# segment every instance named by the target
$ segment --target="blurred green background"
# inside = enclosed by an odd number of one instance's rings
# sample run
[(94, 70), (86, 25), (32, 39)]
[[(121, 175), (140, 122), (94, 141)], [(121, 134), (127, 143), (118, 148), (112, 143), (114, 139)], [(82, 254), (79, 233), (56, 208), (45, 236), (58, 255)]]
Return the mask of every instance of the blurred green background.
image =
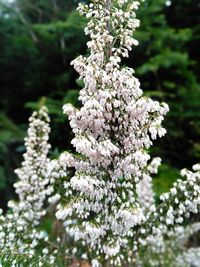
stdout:
[[(81, 84), (77, 80), (78, 76), (69, 63), (78, 55), (87, 53), (86, 43), (88, 38), (84, 36), (84, 27), (87, 21), (75, 11), (78, 0), (0, 0), (0, 151), (0, 206), (5, 208), (7, 201), (14, 196), (13, 184), (16, 178), (13, 171), (20, 163), (24, 151), (23, 140), (27, 127), (27, 121), (33, 109), (36, 109), (42, 101), (49, 107), (52, 123), (51, 141), (52, 147), (51, 157), (55, 157), (61, 151), (65, 149), (71, 149), (70, 142), (72, 135), (66, 118), (62, 113), (62, 105), (68, 101), (76, 106), (80, 105), (77, 99)], [(129, 59), (123, 62), (136, 69), (136, 75), (140, 80), (145, 94), (160, 101), (166, 101), (170, 107), (170, 111), (164, 123), (169, 133), (162, 139), (156, 142), (151, 154), (162, 157), (163, 165), (158, 176), (154, 179), (157, 195), (169, 188), (177, 176), (177, 169), (188, 167), (195, 163), (200, 162), (200, 72), (200, 0), (145, 0), (138, 12), (138, 16), (141, 21), (141, 26), (135, 35), (141, 44), (131, 52)]]

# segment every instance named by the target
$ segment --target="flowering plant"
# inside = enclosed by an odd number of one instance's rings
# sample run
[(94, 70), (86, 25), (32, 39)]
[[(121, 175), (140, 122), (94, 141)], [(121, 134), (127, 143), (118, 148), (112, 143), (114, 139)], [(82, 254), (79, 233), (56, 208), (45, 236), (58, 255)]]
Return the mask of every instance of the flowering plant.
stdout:
[[(44, 202), (47, 196), (47, 192), (46, 187), (48, 183), (47, 172), (47, 167), (50, 161), (47, 156), (50, 146), (48, 143), (50, 129), (49, 126), (49, 117), (47, 113), (47, 109), (44, 107), (38, 112), (34, 112), (29, 120), (30, 124), (28, 131), (28, 135), (25, 139), (26, 152), (24, 155), (24, 160), (21, 168), (16, 170), (19, 180), (14, 186), (19, 198), (19, 202), (17, 203), (13, 201), (9, 202), (9, 207), (13, 211), (4, 216), (1, 210), (0, 223), (1, 221), (0, 230), (0, 239), (1, 257), (3, 255), (2, 264), (10, 260), (11, 255), (14, 259), (16, 255), (22, 258), (22, 262), (25, 263), (31, 259), (36, 254), (39, 247), (47, 242), (48, 238), (45, 233), (39, 229), (39, 225), (41, 222), (41, 218), (45, 215)], [(39, 256), (41, 261), (44, 259), (48, 251), (44, 246)], [(12, 266), (15, 266), (15, 259), (14, 262)]]
[[(87, 43), (90, 54), (86, 57), (80, 56), (71, 63), (79, 74), (84, 83), (84, 87), (80, 92), (79, 100), (83, 103), (79, 110), (68, 104), (63, 106), (63, 110), (68, 116), (74, 135), (72, 143), (76, 150), (74, 154), (67, 152), (62, 153), (58, 159), (50, 161), (47, 157), (49, 147), (47, 143), (49, 130), (48, 119), (45, 108), (41, 109), (38, 114), (33, 114), (26, 142), (27, 148), (22, 169), (17, 171), (20, 180), (16, 185), (16, 191), (19, 195), (20, 202), (16, 205), (11, 204), (13, 215), (1, 216), (2, 225), (1, 232), (2, 240), (1, 247), (6, 249), (11, 247), (19, 253), (23, 252), (33, 255), (38, 247), (43, 247), (40, 257), (41, 265), (43, 260), (50, 264), (56, 264), (56, 257), (62, 257), (66, 259), (76, 258), (81, 257), (87, 260), (95, 267), (102, 266), (124, 266), (128, 264), (132, 266), (172, 266), (189, 266), (199, 259), (199, 249), (186, 250), (185, 244), (187, 237), (199, 230), (199, 223), (185, 227), (191, 215), (198, 212), (200, 199), (200, 165), (194, 165), (193, 172), (184, 170), (180, 173), (187, 179), (177, 181), (169, 192), (161, 195), (159, 204), (155, 203), (152, 187), (152, 175), (156, 173), (161, 162), (160, 158), (150, 158), (149, 149), (157, 137), (161, 137), (167, 132), (162, 126), (162, 122), (168, 110), (167, 104), (158, 102), (144, 96), (137, 78), (135, 78), (133, 69), (121, 65), (122, 60), (138, 42), (133, 38), (133, 34), (139, 23), (135, 13), (139, 6), (139, 1), (117, 0), (94, 0), (89, 4), (79, 4), (78, 11), (89, 19), (85, 32), (92, 39)], [(62, 223), (67, 235), (75, 240), (76, 248), (70, 248), (65, 238), (58, 239), (61, 245), (53, 246), (48, 243), (48, 236), (44, 237), (38, 229), (39, 222), (45, 213), (43, 206), (46, 195), (50, 204), (56, 206), (56, 216)], [(21, 230), (24, 234), (21, 240), (15, 233)], [(64, 245), (65, 253), (60, 253)]]

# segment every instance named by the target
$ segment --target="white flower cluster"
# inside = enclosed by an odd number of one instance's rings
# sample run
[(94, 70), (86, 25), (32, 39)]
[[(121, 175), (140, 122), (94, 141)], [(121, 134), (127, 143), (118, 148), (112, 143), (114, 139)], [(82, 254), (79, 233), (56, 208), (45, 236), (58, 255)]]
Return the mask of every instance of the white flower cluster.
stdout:
[[(166, 223), (170, 225), (171, 224), (175, 224), (184, 222), (183, 221), (184, 217), (189, 217), (191, 212), (192, 213), (197, 214), (199, 210), (200, 202), (200, 164), (197, 164), (193, 166), (193, 171), (191, 171), (184, 169), (181, 171), (181, 175), (187, 179), (183, 180), (179, 179), (175, 182), (173, 187), (171, 188), (169, 193), (166, 193), (160, 196), (161, 200), (165, 202), (169, 201), (173, 203), (174, 205), (175, 206), (169, 208), (168, 215), (168, 219)], [(162, 209), (160, 209), (160, 213), (163, 213)], [(162, 216), (161, 219), (162, 221)]]
[[(139, 242), (142, 246), (150, 245), (150, 251), (158, 255), (159, 255), (159, 260), (157, 259), (152, 266), (168, 266), (172, 260), (174, 266), (199, 266), (200, 262), (199, 252), (199, 248), (191, 248), (187, 249), (186, 244), (190, 236), (191, 236), (195, 233), (200, 231), (200, 223), (192, 224), (193, 225), (188, 224), (192, 215), (199, 213), (200, 201), (200, 164), (198, 164), (193, 166), (193, 171), (183, 169), (180, 174), (186, 179), (178, 179), (168, 193), (165, 193), (160, 196), (161, 202), (159, 206), (152, 209), (148, 215), (149, 218), (147, 226), (143, 226), (144, 232), (140, 231), (144, 238), (143, 239), (140, 235)], [(188, 225), (186, 229), (184, 225)]]
[[(198, 234), (200, 230), (200, 222), (194, 223), (187, 226), (183, 225), (181, 226), (177, 226), (167, 232), (167, 237), (164, 238), (156, 236), (152, 240), (151, 246), (147, 247), (145, 251), (145, 255), (143, 255), (140, 259), (142, 258), (142, 264), (145, 265), (144, 262), (149, 263), (151, 262), (151, 266), (160, 266), (189, 267), (193, 266), (195, 267), (199, 266), (200, 262), (200, 248), (195, 246), (191, 248), (192, 243), (190, 239)], [(162, 251), (161, 248), (161, 243), (162, 245)], [(139, 257), (137, 261), (139, 262)]]
[(152, 178), (151, 174), (155, 174), (158, 172), (158, 168), (161, 163), (161, 159), (159, 158), (154, 158), (148, 166), (147, 168), (149, 172), (150, 173), (144, 172), (143, 173), (143, 177), (141, 181), (136, 185), (136, 193), (137, 191), (139, 201), (142, 207), (146, 209), (147, 213), (148, 212), (154, 208), (155, 204), (154, 192), (152, 186)]
[(177, 258), (177, 267), (183, 267), (181, 266), (188, 267), (198, 267), (200, 263), (200, 248), (198, 247), (194, 248), (191, 248), (186, 251)]
[[(87, 44), (91, 52), (88, 57), (80, 56), (71, 63), (80, 75), (80, 79), (84, 81), (85, 87), (81, 90), (79, 98), (83, 105), (79, 110), (68, 104), (63, 107), (64, 113), (68, 115), (72, 129), (75, 135), (72, 143), (79, 154), (75, 156), (65, 152), (57, 161), (53, 161), (49, 170), (51, 186), (50, 191), (54, 192), (49, 201), (54, 202), (61, 200), (57, 207), (57, 218), (65, 221), (66, 231), (72, 234), (76, 240), (81, 240), (89, 244), (98, 257), (101, 253), (107, 257), (115, 257), (116, 263), (122, 260), (122, 249), (127, 246), (127, 238), (134, 235), (133, 231), (146, 220), (146, 213), (150, 206), (154, 204), (153, 194), (151, 186), (151, 173), (155, 173), (160, 163), (160, 159), (155, 159), (149, 164), (150, 157), (147, 152), (153, 140), (164, 135), (166, 131), (161, 124), (168, 109), (167, 105), (142, 96), (142, 92), (138, 79), (134, 77), (134, 69), (120, 66), (121, 57), (128, 57), (128, 52), (137, 42), (133, 37), (134, 30), (139, 26), (139, 22), (135, 17), (135, 12), (140, 2), (102, 0), (104, 1), (93, 1), (88, 5), (80, 4), (78, 10), (89, 19), (85, 32), (92, 38)], [(62, 181), (62, 189), (59, 193), (59, 181)], [(73, 167), (75, 172), (69, 171)], [(78, 224), (74, 225), (74, 218)]]
[[(34, 257), (37, 248), (41, 242), (45, 243), (48, 239), (47, 233), (44, 232), (37, 229), (41, 219), (45, 215), (44, 202), (47, 195), (46, 187), (48, 183), (47, 174), (47, 168), (49, 161), (48, 157), (47, 157), (50, 146), (48, 143), (50, 129), (49, 124), (49, 119), (46, 107), (42, 107), (39, 111), (33, 113), (29, 120), (30, 123), (28, 131), (28, 135), (25, 139), (26, 152), (24, 155), (24, 160), (21, 168), (16, 170), (19, 181), (14, 185), (19, 198), (19, 202), (10, 202), (8, 206), (12, 209), (12, 213), (8, 213), (4, 216), (1, 211), (0, 220), (0, 244), (1, 254), (10, 255), (24, 255), (28, 259)], [(41, 260), (47, 256), (48, 250), (45, 249), (41, 254)], [(54, 261), (54, 257), (53, 255), (48, 259), (52, 264)]]

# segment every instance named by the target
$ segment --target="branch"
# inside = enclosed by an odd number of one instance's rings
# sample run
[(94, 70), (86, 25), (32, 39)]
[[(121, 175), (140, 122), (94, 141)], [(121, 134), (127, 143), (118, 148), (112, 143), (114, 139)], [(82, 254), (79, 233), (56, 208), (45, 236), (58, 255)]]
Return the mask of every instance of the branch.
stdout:
[(38, 42), (38, 39), (36, 35), (32, 29), (31, 25), (25, 18), (20, 9), (16, 7), (14, 10), (17, 14), (18, 14), (19, 18), (24, 25), (27, 29), (33, 41), (36, 43)]

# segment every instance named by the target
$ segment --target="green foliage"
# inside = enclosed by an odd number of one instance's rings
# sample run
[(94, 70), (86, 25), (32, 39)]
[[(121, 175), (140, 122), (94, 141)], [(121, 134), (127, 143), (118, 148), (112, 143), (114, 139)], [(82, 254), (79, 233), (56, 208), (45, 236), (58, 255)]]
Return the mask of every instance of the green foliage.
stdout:
[(15, 176), (13, 172), (13, 169), (17, 167), (16, 166), (19, 160), (19, 157), (17, 151), (18, 150), (24, 149), (25, 148), (20, 146), (20, 145), (23, 140), (24, 134), (23, 130), (22, 130), (12, 121), (3, 113), (0, 113), (0, 190), (1, 196), (3, 191), (5, 198), (1, 198), (1, 207), (5, 207), (7, 201), (14, 196), (13, 195), (13, 189), (12, 191), (13, 184), (15, 180)]
[[(160, 150), (158, 153), (165, 161), (177, 167), (190, 166), (194, 163), (199, 161), (199, 143), (200, 121), (200, 85), (198, 81), (199, 78), (195, 72), (197, 63), (195, 58), (191, 58), (191, 51), (187, 48), (193, 38), (195, 26), (188, 25), (172, 27), (169, 22), (173, 17), (176, 21), (176, 13), (171, 13), (171, 6), (167, 7), (164, 0), (154, 1), (156, 0), (149, 0), (143, 3), (138, 13), (141, 23), (140, 31), (136, 33), (136, 37), (140, 42), (140, 46), (132, 53), (138, 57), (130, 59), (130, 63), (135, 62), (136, 71), (139, 75), (139, 78), (142, 83), (142, 87), (147, 95), (154, 97), (160, 101), (164, 101), (169, 104), (170, 110), (168, 117), (165, 122), (165, 126), (168, 131), (167, 135), (162, 142), (159, 143)], [(189, 20), (189, 15), (193, 8), (191, 1), (187, 1), (187, 14)], [(180, 9), (184, 9), (182, 2), (178, 1), (172, 1), (173, 8), (180, 6)], [(198, 8), (197, 1), (194, 5)]]
[(12, 267), (14, 263), (16, 267), (21, 265), (25, 267), (26, 266), (39, 266), (39, 263), (37, 258), (36, 257), (31, 259), (27, 256), (29, 255), (22, 255), (16, 254), (16, 255), (11, 253), (11, 252), (6, 253), (8, 254), (0, 254), (0, 261), (1, 265), (7, 267)]
[[(74, 12), (73, 8), (76, 3), (72, 1), (54, 1), (57, 7), (53, 6), (47, 1), (16, 0), (12, 5), (0, 3), (0, 84), (1, 90), (0, 107), (0, 113), (4, 112), (0, 119), (0, 183), (1, 195), (6, 196), (5, 200), (3, 196), (1, 206), (5, 207), (8, 199), (13, 198), (13, 192), (12, 185), (16, 179), (13, 170), (18, 167), (22, 152), (24, 152), (24, 148), (21, 144), (23, 138), (17, 130), (17, 129), (23, 133), (24, 126), (30, 113), (29, 109), (23, 109), (27, 102), (35, 102), (44, 95), (51, 114), (57, 128), (53, 128), (51, 138), (51, 142), (55, 149), (53, 155), (56, 155), (61, 147), (68, 145), (70, 141), (65, 137), (66, 133), (66, 126), (64, 123), (65, 118), (62, 113), (63, 98), (69, 99), (73, 98), (72, 102), (77, 102), (76, 92), (72, 91), (68, 92), (67, 88), (71, 88), (75, 87), (72, 69), (68, 70), (70, 62), (80, 51), (85, 49), (85, 45), (82, 44), (86, 42), (83, 30), (84, 26), (84, 19)], [(16, 127), (11, 129), (7, 124), (8, 120), (12, 121)], [(15, 11), (17, 6), (20, 12)], [(58, 138), (59, 131), (62, 133)], [(35, 104), (31, 106), (35, 109)]]
[(153, 181), (155, 196), (157, 201), (158, 201), (161, 194), (169, 191), (173, 184), (180, 175), (178, 170), (166, 164), (162, 164), (159, 169), (159, 170), (158, 174), (154, 177)]
[[(40, 253), (38, 250), (38, 256), (37, 253), (34, 257), (29, 255), (23, 254), (16, 254), (10, 251), (9, 250), (7, 254), (1, 254), (0, 252), (0, 262), (1, 266), (6, 267), (11, 267), (15, 266), (18, 267), (24, 266), (22, 267), (36, 267), (40, 266), (45, 267), (51, 267), (52, 265), (48, 263), (47, 262), (44, 257), (42, 260), (42, 262), (40, 258)], [(65, 261), (61, 258), (57, 258), (55, 262), (56, 266), (55, 264), (56, 267), (61, 267), (65, 266), (66, 261)]]

